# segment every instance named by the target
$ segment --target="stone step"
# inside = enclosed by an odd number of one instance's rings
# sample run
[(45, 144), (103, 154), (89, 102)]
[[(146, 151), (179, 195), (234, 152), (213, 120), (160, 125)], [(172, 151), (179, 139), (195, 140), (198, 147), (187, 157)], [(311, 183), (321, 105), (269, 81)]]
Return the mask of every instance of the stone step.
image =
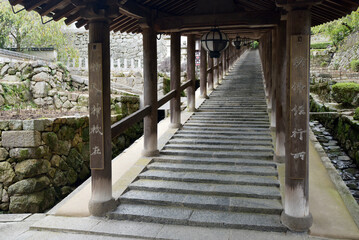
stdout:
[(265, 199), (230, 196), (211, 196), (186, 193), (174, 193), (158, 191), (135, 190), (131, 190), (120, 197), (120, 201), (124, 204), (146, 204), (179, 207), (186, 207), (194, 209), (219, 210), (231, 212), (240, 212), (268, 214), (280, 214), (283, 210), (279, 199)]
[(165, 149), (160, 151), (160, 153), (164, 155), (181, 156), (207, 157), (226, 158), (243, 158), (247, 159), (268, 160), (272, 160), (273, 158), (273, 152), (271, 151), (266, 152), (244, 151), (236, 151), (238, 152), (232, 151), (231, 152), (221, 151), (215, 152), (203, 150), (189, 150), (191, 151), (184, 149)]
[(277, 165), (273, 161), (269, 160), (260, 160), (250, 159), (228, 158), (224, 158), (204, 157), (182, 156), (174, 155), (176, 156), (166, 155), (161, 155), (152, 159), (155, 162), (180, 163), (193, 164), (213, 164), (232, 165), (236, 165), (257, 166), (267, 166), (276, 167)]
[(226, 132), (228, 131), (236, 133), (245, 132), (267, 133), (270, 134), (270, 133), (269, 129), (265, 128), (258, 128), (253, 126), (251, 127), (244, 127), (240, 128), (236, 127), (225, 127), (219, 126), (217, 127), (209, 125), (208, 126), (204, 124), (204, 125), (198, 125), (185, 124), (182, 128), (182, 130), (192, 130), (205, 131), (205, 130), (221, 132)]
[(194, 126), (198, 127), (202, 126), (209, 127), (215, 127), (238, 128), (259, 128), (259, 129), (264, 128), (268, 128), (271, 126), (268, 124), (259, 124), (241, 123), (235, 123), (221, 122), (223, 123), (218, 122), (216, 123), (210, 122), (204, 121), (206, 122), (196, 122), (188, 121), (186, 125), (186, 127), (190, 127)]
[[(207, 195), (204, 197), (216, 197), (214, 196), (223, 197), (223, 196), (230, 197), (244, 197), (248, 198), (271, 199), (275, 199), (280, 200), (281, 196), (278, 187), (259, 186), (243, 185), (218, 184), (202, 183), (198, 183), (180, 182), (172, 181), (156, 180), (140, 179), (129, 185), (129, 190), (146, 191), (151, 191), (167, 193), (179, 193), (184, 195), (188, 194)], [(194, 199), (198, 196), (193, 196)]]
[(217, 120), (230, 121), (251, 122), (254, 122), (258, 121), (259, 122), (263, 122), (268, 123), (269, 120), (268, 115), (259, 116), (253, 117), (235, 116), (229, 116), (211, 115), (213, 116), (207, 115), (203, 115), (195, 114), (190, 117), (191, 120), (195, 120), (199, 121), (206, 120), (219, 121)]
[(279, 182), (276, 176), (261, 176), (230, 174), (218, 174), (199, 172), (176, 171), (154, 170), (149, 170), (140, 174), (139, 177), (141, 179), (150, 179), (157, 180), (176, 181), (186, 182), (205, 183), (229, 184), (244, 185), (267, 186), (279, 186)]
[(270, 176), (278, 176), (276, 168), (272, 167), (250, 166), (235, 166), (221, 165), (217, 164), (215, 165), (203, 164), (199, 165), (191, 164), (164, 163), (159, 162), (155, 162), (148, 165), (146, 169), (155, 170), (180, 171), (211, 173), (218, 174), (216, 173), (229, 174), (243, 174), (247, 175)]
[(251, 146), (231, 145), (217, 145), (197, 144), (193, 145), (175, 144), (169, 143), (171, 144), (166, 144), (164, 148), (163, 149), (167, 150), (171, 149), (178, 150), (186, 150), (190, 151), (195, 150), (199, 150), (217, 152), (223, 152), (221, 151), (228, 152), (256, 152), (272, 154), (273, 152), (272, 146), (260, 146), (262, 147), (255, 146)]
[(280, 216), (277, 214), (264, 214), (242, 213), (238, 213), (208, 210), (194, 210), (189, 208), (177, 207), (131, 204), (121, 204), (116, 210), (108, 214), (109, 219), (130, 220), (134, 221), (155, 222), (165, 224), (174, 224), (196, 226), (232, 228), (252, 230), (272, 231), (281, 232), (287, 231), (287, 228), (280, 223)]
[(177, 138), (175, 135), (169, 142), (169, 143), (174, 144), (189, 144), (193, 145), (198, 144), (219, 145), (236, 145), (249, 146), (253, 145), (260, 146), (264, 146), (273, 147), (272, 143), (270, 140), (264, 141), (258, 141), (249, 139), (245, 140), (229, 140), (223, 139), (219, 142), (218, 139), (209, 138), (199, 139), (194, 135), (193, 138), (188, 138), (182, 139), (184, 138)]
[(246, 130), (235, 128), (224, 130), (212, 128), (208, 129), (198, 127), (194, 127), (190, 128), (183, 127), (182, 129), (178, 131), (178, 134), (196, 134), (197, 132), (201, 132), (202, 134), (215, 135), (236, 136), (260, 136), (271, 137), (269, 129), (254, 129), (250, 130), (250, 129)]
[(252, 135), (248, 134), (246, 135), (238, 134), (230, 135), (230, 133), (226, 135), (226, 134), (222, 133), (221, 135), (216, 132), (209, 133), (203, 134), (196, 134), (196, 132), (190, 131), (181, 131), (175, 134), (173, 138), (197, 139), (216, 139), (221, 141), (224, 140), (240, 140), (247, 141), (245, 140), (258, 141), (271, 141), (272, 139), (270, 135), (268, 134), (256, 135)]

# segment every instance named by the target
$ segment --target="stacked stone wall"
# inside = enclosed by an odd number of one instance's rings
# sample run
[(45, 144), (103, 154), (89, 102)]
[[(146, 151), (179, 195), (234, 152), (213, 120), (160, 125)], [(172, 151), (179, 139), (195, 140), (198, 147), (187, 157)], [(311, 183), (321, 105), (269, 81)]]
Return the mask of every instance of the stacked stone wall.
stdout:
[[(0, 149), (0, 211), (11, 212), (9, 213), (42, 212), (48, 209), (71, 192), (76, 187), (90, 176), (89, 163), (89, 120), (87, 116), (81, 117), (66, 117), (50, 119), (22, 120), (0, 121), (1, 142)], [(123, 134), (112, 142), (113, 150), (113, 157), (118, 154), (142, 134), (142, 124), (137, 124)], [(117, 121), (123, 117), (123, 115), (112, 116), (112, 122)]]
[[(88, 112), (88, 80), (85, 78), (70, 76), (69, 72), (60, 64), (47, 63), (39, 61), (34, 62), (14, 62), (0, 63), (0, 107), (7, 108), (19, 108), (30, 107), (79, 112)], [(115, 110), (123, 109), (123, 98), (127, 101), (129, 97), (124, 95), (119, 91), (113, 91), (111, 105), (114, 114), (123, 113)], [(132, 96), (137, 99), (139, 97)], [(137, 83), (139, 89), (140, 87)]]

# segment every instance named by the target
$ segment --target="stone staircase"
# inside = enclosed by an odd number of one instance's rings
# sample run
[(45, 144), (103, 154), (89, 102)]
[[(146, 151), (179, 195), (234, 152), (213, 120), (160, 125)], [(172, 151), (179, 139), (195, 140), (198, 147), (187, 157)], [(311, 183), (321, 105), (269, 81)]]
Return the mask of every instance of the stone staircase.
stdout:
[(112, 219), (196, 226), (234, 228), (264, 231), (274, 231), (283, 232), (287, 229), (280, 223), (280, 216), (282, 209), (276, 165), (272, 160), (273, 156), (272, 143), (270, 132), (258, 52), (252, 51), (239, 60), (221, 84), (184, 125), (173, 137), (147, 167), (129, 187), (127, 191), (120, 197), (120, 206), (108, 215)]

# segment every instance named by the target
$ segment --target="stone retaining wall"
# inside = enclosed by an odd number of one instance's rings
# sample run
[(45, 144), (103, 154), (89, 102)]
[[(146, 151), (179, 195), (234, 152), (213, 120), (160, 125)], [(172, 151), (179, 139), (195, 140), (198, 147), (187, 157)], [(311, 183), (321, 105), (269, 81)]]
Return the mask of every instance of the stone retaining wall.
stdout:
[[(52, 119), (23, 120), (0, 121), (1, 142), (0, 147), (0, 211), (15, 213), (36, 212), (42, 212), (51, 207), (57, 202), (62, 199), (67, 195), (77, 186), (90, 176), (89, 163), (89, 129), (88, 116), (82, 117), (67, 117)], [(142, 135), (142, 124), (137, 124), (112, 142), (114, 156), (130, 145), (136, 139)], [(122, 115), (113, 116), (112, 121), (117, 121), (122, 118)]]
[[(0, 64), (0, 107), (16, 108), (32, 106), (32, 107), (79, 112), (88, 112), (88, 79), (79, 77), (71, 77), (66, 69), (62, 66), (58, 64), (47, 63), (40, 61), (34, 62), (13, 62)], [(113, 91), (111, 104), (112, 114), (123, 113), (115, 110), (123, 108), (124, 101), (128, 103), (130, 96), (124, 94), (119, 91)], [(134, 96), (135, 99), (139, 98)]]
[(323, 114), (315, 114), (311, 115), (311, 119), (317, 120), (327, 128), (329, 129), (333, 137), (338, 140), (339, 145), (343, 148), (352, 159), (355, 159), (357, 166), (359, 166), (359, 121), (354, 120), (350, 112), (337, 112), (337, 110), (329, 105), (319, 100), (315, 95), (311, 94), (310, 105), (310, 112), (323, 112)]

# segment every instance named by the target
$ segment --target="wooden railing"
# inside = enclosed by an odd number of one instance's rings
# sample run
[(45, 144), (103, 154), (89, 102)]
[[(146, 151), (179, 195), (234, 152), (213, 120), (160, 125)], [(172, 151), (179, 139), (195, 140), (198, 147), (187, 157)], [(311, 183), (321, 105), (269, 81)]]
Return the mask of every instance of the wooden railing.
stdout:
[[(113, 138), (117, 137), (130, 127), (136, 123), (142, 120), (151, 113), (152, 109), (152, 107), (148, 105), (143, 108), (122, 119), (119, 121), (111, 125), (111, 137)], [(191, 84), (192, 80), (188, 80), (183, 85), (182, 84), (178, 90), (172, 90), (165, 95), (160, 99), (158, 101), (157, 106), (158, 108), (162, 106), (176, 96), (176, 92), (179, 91), (181, 92), (191, 86)]]

